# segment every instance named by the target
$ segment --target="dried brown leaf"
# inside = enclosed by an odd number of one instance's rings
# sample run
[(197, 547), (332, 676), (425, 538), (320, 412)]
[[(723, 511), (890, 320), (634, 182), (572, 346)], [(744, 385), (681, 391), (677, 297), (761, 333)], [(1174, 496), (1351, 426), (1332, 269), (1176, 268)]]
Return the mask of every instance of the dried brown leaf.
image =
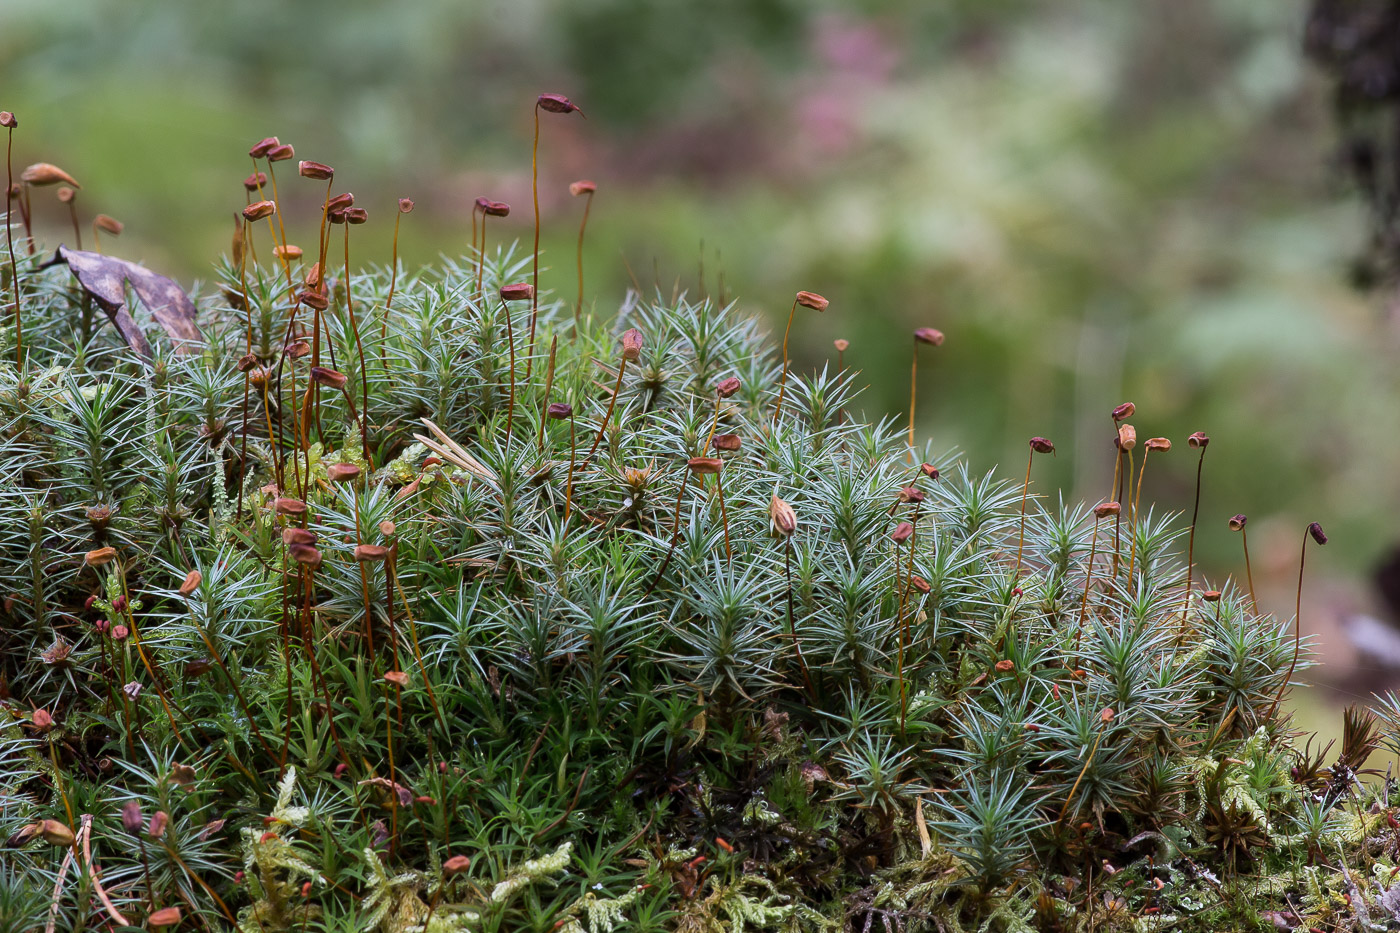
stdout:
[(129, 283), (137, 296), (170, 337), (177, 351), (183, 353), (204, 342), (196, 321), (196, 308), (191, 300), (174, 280), (128, 261), (97, 253), (70, 249), (60, 246), (54, 257), (45, 267), (66, 263), (84, 289), (108, 315), (130, 347), (148, 359), (152, 356), (151, 346), (126, 308), (125, 286)]

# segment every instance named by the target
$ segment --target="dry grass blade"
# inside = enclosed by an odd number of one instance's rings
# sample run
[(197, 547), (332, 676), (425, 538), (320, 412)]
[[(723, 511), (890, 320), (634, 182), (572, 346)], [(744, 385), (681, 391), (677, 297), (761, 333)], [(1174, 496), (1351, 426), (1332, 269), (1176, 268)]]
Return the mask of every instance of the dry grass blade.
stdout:
[(460, 460), (456, 454), (437, 442), (420, 434), (414, 433), (413, 438), (426, 446), (435, 453), (453, 465), (463, 469), (469, 468)]
[(425, 417), (421, 421), (437, 437), (437, 443), (420, 434), (413, 435), (416, 440), (420, 441), (446, 459), (480, 479), (495, 484), (499, 478), (490, 468), (483, 464), (454, 441), (434, 423)]
[(101, 884), (98, 873), (93, 870), (91, 851), (91, 829), (93, 818), (91, 814), (83, 814), (81, 818), (81, 827), (79, 835), (83, 852), (83, 859), (96, 894), (111, 918), (120, 926), (130, 926), (130, 922), (119, 912), (112, 902), (108, 894)]
[(81, 846), (83, 860), (90, 880), (99, 899), (110, 917), (120, 926), (130, 926), (130, 922), (117, 910), (92, 867), (90, 838), (93, 819), (92, 814), (81, 814), (81, 823), (74, 845), (68, 849), (62, 862), (53, 891), (48, 922), (45, 928), (45, 933), (51, 933), (55, 930), (61, 896), (67, 873), (74, 860), (74, 852)]

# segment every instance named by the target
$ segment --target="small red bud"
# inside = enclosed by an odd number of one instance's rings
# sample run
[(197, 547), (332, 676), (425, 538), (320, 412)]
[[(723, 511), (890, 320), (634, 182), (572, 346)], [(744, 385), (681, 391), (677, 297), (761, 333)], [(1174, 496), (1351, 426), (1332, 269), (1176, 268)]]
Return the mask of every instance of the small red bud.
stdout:
[(93, 223), (95, 227), (113, 236), (118, 236), (124, 231), (124, 225), (120, 222), (108, 215), (99, 213), (94, 218)]
[(774, 494), (770, 502), (770, 530), (775, 536), (790, 537), (795, 531), (797, 524), (797, 517), (795, 511), (789, 503)]
[(33, 164), (24, 169), (21, 175), (22, 182), (36, 186), (44, 186), (65, 183), (75, 188), (81, 188), (80, 184), (64, 170), (53, 164), (40, 162)]
[(528, 283), (517, 283), (501, 286), (499, 293), (502, 301), (530, 300), (534, 297), (535, 291), (534, 286)]
[(242, 210), (242, 216), (249, 221), (257, 221), (270, 216), (276, 212), (276, 203), (270, 200), (262, 200), (249, 205)]
[(130, 799), (121, 807), (120, 814), (123, 827), (127, 832), (134, 835), (140, 833), (144, 824), (144, 819), (139, 801), (135, 799)]
[(299, 164), (299, 176), (316, 180), (331, 180), (334, 175), (334, 168), (319, 162), (302, 160)]
[(366, 544), (356, 545), (354, 552), (354, 556), (356, 560), (362, 563), (383, 562), (389, 554), (388, 548), (380, 545)]
[(153, 928), (162, 928), (179, 924), (182, 916), (181, 909), (177, 906), (172, 906), (153, 911), (146, 919), (147, 925)]
[(895, 528), (891, 535), (896, 544), (903, 544), (913, 535), (914, 527), (911, 523), (902, 520)]
[(828, 299), (816, 293), (807, 291), (799, 291), (796, 295), (796, 303), (801, 306), (821, 312), (825, 311), (829, 305)]
[(305, 514), (307, 510), (306, 503), (298, 499), (287, 497), (279, 497), (274, 500), (274, 510), (277, 514), (289, 516), (300, 516)]
[(945, 338), (944, 333), (936, 329), (927, 327), (917, 329), (914, 333), (914, 337), (916, 342), (934, 346), (941, 346)]
[(339, 484), (351, 482), (360, 476), (361, 468), (352, 463), (336, 463), (327, 466), (327, 477), (330, 482)]
[(539, 95), (536, 106), (548, 112), (564, 114), (582, 111), (566, 97), (560, 94), (548, 93)]
[(185, 663), (184, 670), (186, 677), (193, 678), (201, 676), (214, 668), (215, 663), (212, 659), (204, 658), (196, 658)]
[(1125, 402), (1113, 408), (1112, 415), (1114, 422), (1120, 422), (1132, 417), (1135, 413), (1135, 405), (1131, 402)]
[(717, 458), (697, 457), (688, 460), (688, 468), (697, 475), (712, 475), (720, 473), (725, 462)]
[(310, 372), (310, 377), (312, 381), (319, 385), (335, 390), (343, 389), (347, 382), (347, 377), (339, 371), (319, 366), (312, 366)]
[(188, 572), (178, 590), (180, 595), (187, 598), (197, 590), (202, 581), (202, 575), (199, 570), (195, 569)]
[(307, 546), (314, 545), (317, 540), (317, 535), (309, 530), (292, 526), (283, 529), (281, 535), (284, 545), (288, 546), (297, 545)]

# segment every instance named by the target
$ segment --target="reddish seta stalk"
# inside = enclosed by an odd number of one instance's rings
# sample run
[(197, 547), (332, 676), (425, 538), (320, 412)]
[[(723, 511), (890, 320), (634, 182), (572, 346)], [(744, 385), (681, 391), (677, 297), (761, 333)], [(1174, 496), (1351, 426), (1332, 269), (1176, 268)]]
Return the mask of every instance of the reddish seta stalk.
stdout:
[(538, 263), (540, 232), (540, 218), (538, 188), (538, 170), (539, 116), (540, 110), (561, 114), (578, 113), (586, 118), (582, 110), (565, 96), (557, 94), (543, 94), (538, 97), (533, 109), (534, 123), (534, 138), (532, 152), (532, 190), (534, 213), (534, 237), (532, 257), (532, 276), (531, 283), (535, 290), (531, 297), (531, 306), (529, 326), (526, 381), (531, 377), (535, 341), (538, 305)]
[(15, 324), (17, 345), (16, 350), (16, 368), (22, 370), (23, 358), (23, 340), (22, 321), (20, 309), (20, 289), (13, 244), (11, 207), (12, 193), (14, 189), (12, 162), (13, 132), (18, 122), (11, 112), (0, 112), (0, 124), (6, 127), (8, 132), (7, 153), (6, 224), (7, 247), (11, 268), (11, 282), (14, 299), (13, 316)]

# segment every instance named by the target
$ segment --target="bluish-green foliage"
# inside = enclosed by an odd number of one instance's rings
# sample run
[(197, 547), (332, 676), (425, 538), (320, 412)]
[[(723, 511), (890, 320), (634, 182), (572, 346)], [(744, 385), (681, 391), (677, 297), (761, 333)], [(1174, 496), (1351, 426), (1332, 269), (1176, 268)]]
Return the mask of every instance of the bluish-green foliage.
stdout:
[[(1282, 900), (1281, 871), (1317, 918), (1329, 916), (1340, 880), (1316, 866), (1378, 831), (1347, 777), (1292, 750), (1274, 707), (1296, 649), (1288, 623), (1255, 616), (1241, 593), (1186, 594), (1181, 522), (1146, 508), (1109, 518), (1031, 492), (1021, 534), (1022, 486), (907, 446), (900, 426), (861, 418), (854, 371), (791, 372), (781, 416), (774, 407), (782, 364), (750, 323), (705, 297), (633, 295), (616, 315), (579, 321), (546, 297), (531, 356), (528, 307), (495, 299), (499, 284), (526, 279), (530, 257), (509, 249), (490, 257), (481, 294), (470, 257), (400, 275), (388, 309), (390, 269), (337, 277), (320, 318), (287, 297), (305, 268), (223, 267), (219, 291), (200, 296), (205, 348), (141, 361), (106, 329), (82, 330), (82, 296), (64, 276), (23, 261), (25, 358), (17, 370), (12, 327), (0, 343), (0, 592), (0, 668), (6, 688), (0, 832), (12, 836), (0, 888), (8, 928), (33, 929), (49, 906), (25, 886), (52, 890), (69, 849), (48, 844), (44, 819), (87, 833), (111, 911), (100, 903), (80, 844), (56, 902), (60, 929), (82, 929), (171, 907), (241, 930), (798, 929), (1129, 929), (1150, 915), (1241, 925)], [(1375, 741), (1371, 722), (1342, 751), (1354, 771)], [(635, 327), (643, 347), (624, 367), (620, 336)], [(142, 812), (130, 832), (118, 812), (134, 800)]]

